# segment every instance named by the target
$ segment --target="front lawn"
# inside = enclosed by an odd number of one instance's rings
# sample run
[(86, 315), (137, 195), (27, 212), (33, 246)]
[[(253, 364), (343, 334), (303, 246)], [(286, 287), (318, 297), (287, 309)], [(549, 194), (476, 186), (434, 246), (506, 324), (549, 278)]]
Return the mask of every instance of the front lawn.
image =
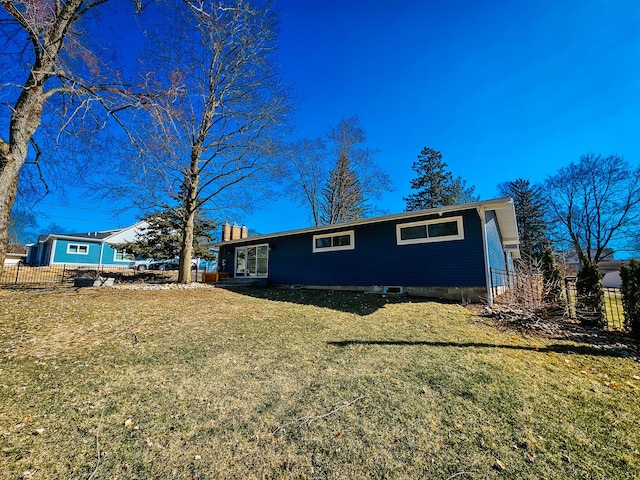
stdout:
[(408, 298), (366, 294), (273, 290), (230, 291), (213, 288), (153, 290), (63, 289), (0, 292), (0, 478), (15, 479), (284, 478), (585, 479), (640, 478), (640, 365), (636, 360), (617, 356), (615, 350), (594, 349), (590, 345), (523, 335), (497, 326), (461, 306)]

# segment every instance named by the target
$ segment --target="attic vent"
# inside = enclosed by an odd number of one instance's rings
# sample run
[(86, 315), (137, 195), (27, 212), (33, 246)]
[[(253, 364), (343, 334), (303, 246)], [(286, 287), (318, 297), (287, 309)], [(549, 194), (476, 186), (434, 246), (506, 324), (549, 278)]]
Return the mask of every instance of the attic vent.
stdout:
[(403, 287), (401, 286), (386, 286), (384, 287), (383, 288), (383, 293), (386, 294), (403, 294)]

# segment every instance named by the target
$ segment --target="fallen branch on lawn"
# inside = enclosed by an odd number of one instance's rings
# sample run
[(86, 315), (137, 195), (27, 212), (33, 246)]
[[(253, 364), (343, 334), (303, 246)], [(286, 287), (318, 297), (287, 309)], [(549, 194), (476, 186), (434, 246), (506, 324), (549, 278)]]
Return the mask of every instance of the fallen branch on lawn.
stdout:
[(301, 426), (307, 424), (307, 425), (316, 420), (322, 419), (327, 417), (347, 407), (364, 398), (364, 396), (361, 396), (349, 402), (343, 401), (336, 407), (332, 410), (324, 414), (316, 416), (309, 416), (300, 418), (290, 422), (284, 424), (280, 426), (275, 430), (273, 432), (274, 435), (283, 430), (288, 426), (292, 425)]
[(96, 448), (97, 460), (95, 468), (91, 474), (88, 478), (88, 480), (92, 480), (96, 473), (100, 464), (101, 457), (99, 439), (99, 435), (100, 431), (106, 406), (106, 401), (103, 406), (99, 422), (96, 430), (95, 439)]
[(456, 477), (463, 475), (475, 475), (475, 472), (459, 472), (457, 473), (452, 475), (445, 480), (450, 480)]

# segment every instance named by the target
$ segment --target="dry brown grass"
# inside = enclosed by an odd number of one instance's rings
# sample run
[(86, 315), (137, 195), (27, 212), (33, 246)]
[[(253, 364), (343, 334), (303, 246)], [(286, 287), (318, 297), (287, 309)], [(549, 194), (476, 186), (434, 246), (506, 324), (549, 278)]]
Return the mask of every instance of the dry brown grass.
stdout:
[(245, 294), (212, 288), (143, 291), (89, 288), (0, 292), (0, 439), (0, 478), (476, 478), (636, 478), (640, 475), (639, 382), (638, 362), (591, 352), (579, 344), (530, 338), (494, 328), (461, 307), (406, 298), (361, 294), (247, 289)]

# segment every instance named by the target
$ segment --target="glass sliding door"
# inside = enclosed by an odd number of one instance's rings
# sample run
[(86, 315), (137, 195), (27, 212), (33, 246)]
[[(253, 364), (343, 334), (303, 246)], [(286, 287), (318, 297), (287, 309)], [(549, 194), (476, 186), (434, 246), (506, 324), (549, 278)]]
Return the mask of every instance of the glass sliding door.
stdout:
[(267, 277), (268, 273), (268, 245), (262, 245), (257, 247), (256, 248), (256, 276), (261, 277)]
[(246, 269), (246, 250), (243, 246), (239, 248), (236, 248), (236, 276), (243, 276)]
[(236, 277), (268, 277), (268, 245), (259, 245), (257, 246), (236, 247)]

